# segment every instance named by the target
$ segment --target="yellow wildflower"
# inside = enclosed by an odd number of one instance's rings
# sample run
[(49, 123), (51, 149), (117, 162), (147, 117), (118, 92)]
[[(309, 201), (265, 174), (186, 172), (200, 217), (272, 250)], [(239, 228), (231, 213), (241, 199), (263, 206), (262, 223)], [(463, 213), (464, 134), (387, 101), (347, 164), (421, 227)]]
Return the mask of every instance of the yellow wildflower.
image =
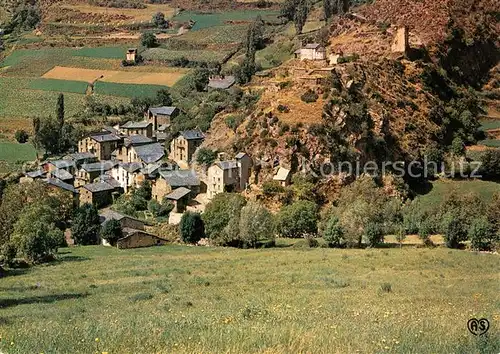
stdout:
[(99, 338), (95, 338), (95, 342), (99, 342)]

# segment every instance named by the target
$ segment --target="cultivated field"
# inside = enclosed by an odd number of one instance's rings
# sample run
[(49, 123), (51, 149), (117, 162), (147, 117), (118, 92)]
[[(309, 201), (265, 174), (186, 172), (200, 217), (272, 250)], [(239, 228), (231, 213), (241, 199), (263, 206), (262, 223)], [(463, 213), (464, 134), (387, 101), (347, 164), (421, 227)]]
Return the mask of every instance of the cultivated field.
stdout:
[(43, 75), (42, 78), (65, 80), (76, 80), (80, 81), (93, 82), (98, 79), (105, 82), (140, 84), (159, 85), (172, 86), (181, 78), (185, 75), (186, 70), (169, 69), (169, 72), (148, 72), (136, 70), (123, 70), (119, 71), (113, 70), (101, 70), (77, 68), (73, 68), (56, 66), (51, 70)]
[(205, 28), (223, 25), (229, 23), (250, 22), (254, 20), (259, 16), (267, 21), (276, 21), (280, 11), (258, 10), (237, 10), (233, 11), (226, 11), (218, 13), (199, 13), (191, 11), (184, 11), (173, 17), (173, 21), (184, 22), (191, 20), (197, 21), (192, 30), (199, 30)]
[[(129, 250), (93, 246), (63, 249), (62, 262), (18, 271), (3, 279), (0, 285), (0, 351), (11, 353), (299, 353), (495, 353), (500, 352), (499, 260), (499, 256), (444, 249), (393, 249), (351, 250), (283, 248), (279, 249), (247, 250), (174, 246)], [(475, 337), (467, 332), (467, 320), (474, 317), (490, 319), (491, 327), (487, 336)]]
[(31, 144), (21, 144), (12, 142), (4, 141), (0, 141), (0, 161), (11, 163), (23, 162), (28, 161), (32, 161), (36, 159), (36, 152), (34, 148)]

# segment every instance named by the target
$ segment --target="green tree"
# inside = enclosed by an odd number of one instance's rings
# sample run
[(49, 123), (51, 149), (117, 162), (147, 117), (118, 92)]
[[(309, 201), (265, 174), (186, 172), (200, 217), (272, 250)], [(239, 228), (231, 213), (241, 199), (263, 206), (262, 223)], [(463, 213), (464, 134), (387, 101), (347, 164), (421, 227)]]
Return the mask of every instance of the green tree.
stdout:
[(156, 104), (157, 104), (161, 106), (171, 106), (173, 102), (171, 95), (168, 89), (162, 89), (156, 92)]
[(296, 238), (305, 237), (309, 235), (315, 235), (318, 230), (317, 224), (318, 218), (317, 207), (315, 203), (308, 201), (298, 201), (290, 205), (282, 207), (277, 217), (277, 232), (283, 237)]
[(61, 92), (58, 96), (56, 108), (56, 116), (59, 126), (59, 130), (62, 131), (65, 121), (64, 123), (65, 115), (65, 109), (64, 96)]
[(182, 216), (179, 226), (179, 230), (181, 238), (185, 243), (190, 243), (195, 244), (201, 239), (205, 237), (205, 229), (203, 220), (200, 214), (187, 211)]
[(24, 130), (16, 130), (15, 135), (15, 140), (22, 144), (26, 143), (28, 141), (29, 137), (28, 133)]
[(37, 263), (48, 260), (57, 252), (57, 248), (65, 243), (63, 232), (55, 226), (56, 215), (49, 205), (45, 205), (40, 203), (36, 203), (24, 208), (18, 220), (14, 226), (14, 230), (12, 236), (12, 244), (17, 249), (17, 254), (30, 262)]
[(239, 238), (242, 243), (250, 247), (256, 247), (259, 242), (274, 239), (274, 224), (273, 217), (267, 208), (255, 202), (251, 202), (244, 206), (241, 210), (239, 222)]
[(483, 217), (477, 218), (473, 220), (471, 225), (468, 230), (468, 237), (471, 242), (472, 248), (476, 250), (484, 250), (486, 251), (491, 250), (493, 245), (498, 239), (493, 226), (484, 215)]
[(148, 48), (156, 47), (157, 45), (157, 40), (155, 35), (151, 32), (146, 32), (142, 34), (141, 37), (140, 42), (141, 40), (141, 45)]
[(400, 246), (401, 249), (402, 245), (403, 242), (406, 238), (406, 230), (404, 226), (405, 225), (399, 225), (396, 229), (396, 233), (395, 235), (396, 239)]
[(301, 34), (304, 26), (306, 22), (310, 9), (310, 5), (308, 0), (298, 0), (297, 2), (297, 6), (294, 15), (294, 22), (297, 34)]
[(109, 242), (112, 246), (115, 246), (117, 241), (121, 238), (123, 237), (123, 232), (121, 224), (118, 220), (113, 219), (109, 219), (111, 220), (106, 221), (103, 226), (100, 232), (100, 237), (105, 240)]
[(153, 15), (152, 21), (155, 26), (162, 28), (168, 27), (168, 22), (166, 21), (164, 13), (160, 12), (157, 12), (157, 13)]
[(204, 68), (199, 68), (193, 71), (192, 75), (193, 81), (196, 91), (201, 92), (205, 90), (206, 89), (209, 82), (209, 78), (210, 74), (209, 70)]
[(468, 225), (463, 222), (456, 210), (451, 210), (444, 215), (441, 228), (444, 232), (444, 238), (447, 248), (459, 248), (461, 243), (462, 242), (467, 240)]
[(217, 156), (217, 152), (208, 148), (200, 148), (197, 154), (196, 158), (196, 162), (200, 165), (206, 166), (210, 166), (216, 160)]
[(345, 245), (344, 232), (340, 224), (338, 217), (332, 214), (328, 218), (324, 226), (321, 231), (321, 234), (323, 238), (328, 244), (331, 247), (341, 247)]
[(76, 210), (74, 214), (73, 222), (71, 229), (72, 236), (76, 244), (83, 245), (92, 245), (99, 244), (100, 220), (97, 208), (93, 205), (89, 204), (84, 204)]
[(231, 219), (235, 219), (237, 224), (239, 220), (241, 209), (246, 205), (246, 201), (244, 197), (235, 193), (220, 193), (215, 196), (207, 205), (202, 217), (205, 224), (205, 231), (208, 238), (215, 240), (222, 240), (226, 238), (225, 230)]
[(383, 242), (383, 230), (380, 224), (375, 222), (370, 222), (364, 227), (365, 236), (367, 240), (370, 247), (374, 247), (378, 245)]

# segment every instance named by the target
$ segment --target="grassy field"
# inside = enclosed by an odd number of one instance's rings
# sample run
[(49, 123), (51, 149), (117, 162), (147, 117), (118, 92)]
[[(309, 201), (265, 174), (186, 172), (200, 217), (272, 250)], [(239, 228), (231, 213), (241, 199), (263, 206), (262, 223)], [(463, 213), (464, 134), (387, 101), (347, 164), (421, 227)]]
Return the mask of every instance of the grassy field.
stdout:
[(98, 81), (94, 87), (94, 92), (101, 95), (131, 97), (152, 97), (156, 95), (157, 91), (167, 88), (167, 86), (151, 85), (122, 84), (120, 83), (104, 82)]
[(40, 78), (34, 80), (30, 82), (29, 88), (35, 90), (53, 91), (57, 92), (72, 93), (76, 93), (85, 94), (88, 86), (87, 82), (77, 81), (52, 79)]
[[(197, 31), (190, 31), (178, 38), (191, 44), (202, 44), (215, 45), (231, 43), (239, 43), (244, 41), (248, 26), (246, 25), (222, 25), (220, 26), (204, 28)], [(174, 38), (167, 40), (167, 45), (169, 41), (175, 42), (176, 38)]]
[(13, 163), (29, 161), (34, 161), (36, 158), (36, 151), (32, 145), (28, 144), (21, 144), (13, 142), (0, 141), (0, 161), (9, 163)]
[(238, 22), (247, 22), (255, 20), (256, 17), (260, 15), (264, 20), (275, 20), (279, 14), (279, 11), (260, 10), (238, 10), (234, 11), (229, 11), (218, 13), (198, 13), (190, 11), (184, 11), (174, 17), (173, 20), (180, 22), (187, 22), (191, 20), (197, 21), (192, 30), (199, 30), (205, 28), (223, 25), (231, 21)]
[(478, 145), (482, 145), (490, 147), (500, 148), (500, 140), (492, 139), (485, 139), (487, 140), (482, 140), (477, 143)]
[(480, 121), (481, 125), (480, 130), (485, 131), (493, 129), (500, 129), (500, 119), (483, 119)]
[[(92, 246), (62, 249), (61, 262), (19, 271), (3, 279), (0, 285), (0, 351), (11, 353), (291, 353), (495, 353), (500, 352), (498, 256), (443, 249), (420, 249), (410, 248), (381, 250), (283, 249), (247, 250), (174, 246), (129, 250)], [(474, 337), (467, 330), (467, 320), (474, 317), (490, 319), (491, 326), (488, 336)]]
[(451, 180), (447, 179), (445, 180), (438, 180), (432, 183), (432, 189), (426, 194), (419, 196), (423, 204), (431, 206), (440, 204), (444, 198), (452, 193), (457, 194), (478, 193), (482, 200), (489, 201), (494, 193), (500, 192), (500, 184), (494, 182), (478, 180)]
[(225, 57), (231, 53), (230, 51), (218, 50), (174, 50), (163, 48), (151, 48), (142, 53), (143, 58), (147, 60), (171, 60), (178, 59), (184, 57), (191, 61), (221, 62)]

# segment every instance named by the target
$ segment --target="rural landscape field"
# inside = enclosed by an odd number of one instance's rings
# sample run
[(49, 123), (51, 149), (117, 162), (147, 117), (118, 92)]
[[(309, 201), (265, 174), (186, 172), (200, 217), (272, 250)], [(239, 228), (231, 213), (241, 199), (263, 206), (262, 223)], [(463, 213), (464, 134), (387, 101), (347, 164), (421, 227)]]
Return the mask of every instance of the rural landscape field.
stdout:
[(0, 354), (243, 353), (280, 354), (297, 353), (500, 354), (500, 49), (497, 3), (487, 0), (0, 0)]

